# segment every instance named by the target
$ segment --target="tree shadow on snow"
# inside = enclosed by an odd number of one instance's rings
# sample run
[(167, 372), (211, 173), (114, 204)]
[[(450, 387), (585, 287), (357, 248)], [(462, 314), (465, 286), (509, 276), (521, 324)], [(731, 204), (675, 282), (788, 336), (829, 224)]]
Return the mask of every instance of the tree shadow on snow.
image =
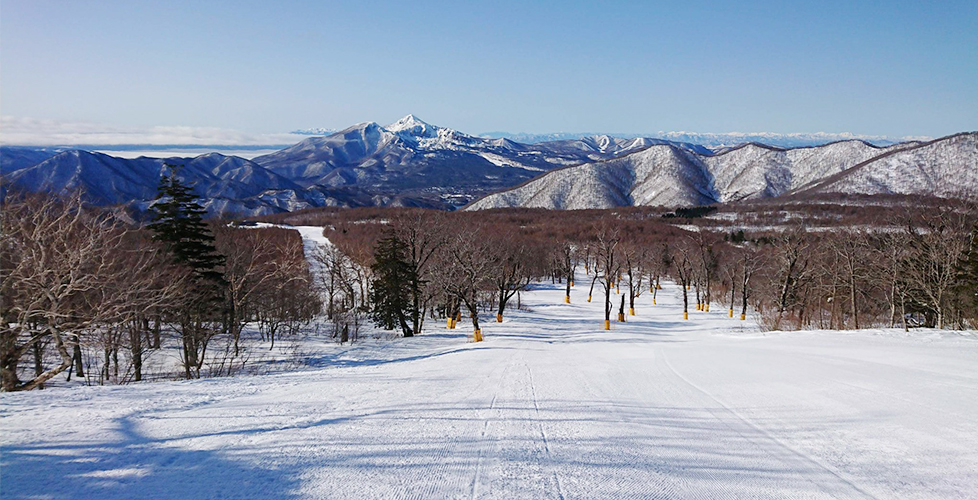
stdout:
[(153, 439), (140, 434), (132, 417), (119, 419), (118, 440), (79, 444), (55, 444), (6, 446), (2, 447), (3, 498), (56, 498), (101, 499), (124, 498), (164, 499), (255, 498), (278, 500), (296, 498), (299, 481), (296, 471), (257, 466), (229, 459), (217, 451), (183, 449), (165, 439)]
[[(511, 350), (516, 348), (493, 346), (482, 344), (476, 345), (465, 345), (445, 351), (388, 358), (372, 358), (358, 359), (350, 356), (350, 352), (329, 353), (319, 356), (305, 359), (306, 365), (317, 367), (367, 367), (423, 360), (470, 351), (474, 349), (502, 349)], [(374, 351), (371, 355), (377, 355)]]

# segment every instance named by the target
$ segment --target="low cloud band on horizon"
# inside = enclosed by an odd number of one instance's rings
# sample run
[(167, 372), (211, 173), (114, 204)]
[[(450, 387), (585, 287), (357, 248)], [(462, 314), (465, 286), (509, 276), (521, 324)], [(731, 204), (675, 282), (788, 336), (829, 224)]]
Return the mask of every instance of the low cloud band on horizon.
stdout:
[(69, 122), (9, 116), (1, 116), (0, 121), (0, 144), (8, 146), (52, 146), (97, 145), (111, 146), (140, 145), (165, 146), (170, 145), (205, 146), (221, 145), (230, 146), (255, 146), (290, 145), (309, 137), (290, 133), (258, 134), (214, 127), (168, 126), (138, 127), (126, 127), (80, 122)]

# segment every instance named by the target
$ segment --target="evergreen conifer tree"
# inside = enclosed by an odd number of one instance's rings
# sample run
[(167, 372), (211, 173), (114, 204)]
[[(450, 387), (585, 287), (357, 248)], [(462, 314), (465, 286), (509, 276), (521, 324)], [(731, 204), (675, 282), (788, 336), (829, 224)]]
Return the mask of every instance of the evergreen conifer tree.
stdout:
[(411, 287), (415, 277), (412, 266), (407, 262), (407, 244), (392, 234), (379, 241), (375, 250), (375, 263), (372, 267), (375, 277), (371, 285), (371, 302), (373, 306), (371, 316), (375, 324), (389, 330), (400, 327), (406, 338), (415, 335), (406, 319), (412, 315)]
[(167, 176), (161, 179), (157, 201), (151, 209), (152, 221), (149, 227), (154, 232), (154, 239), (164, 244), (176, 263), (186, 266), (193, 279), (191, 289), (187, 290), (187, 301), (179, 310), (175, 311), (183, 346), (182, 358), (187, 379), (199, 377), (209, 339), (219, 332), (227, 331), (228, 325), (225, 303), (226, 282), (223, 276), (224, 257), (216, 251), (213, 236), (203, 219), (205, 211), (197, 201), (191, 190), (178, 179), (178, 168), (166, 164), (170, 170)]
[(209, 282), (214, 285), (223, 284), (223, 275), (220, 269), (224, 263), (224, 258), (215, 249), (214, 238), (203, 219), (206, 212), (197, 201), (190, 188), (182, 183), (178, 177), (178, 167), (164, 165), (170, 169), (169, 174), (161, 180), (156, 203), (151, 207), (152, 223), (148, 226), (154, 232), (154, 239), (163, 243), (171, 252), (176, 262), (188, 266), (193, 272), (198, 282)]

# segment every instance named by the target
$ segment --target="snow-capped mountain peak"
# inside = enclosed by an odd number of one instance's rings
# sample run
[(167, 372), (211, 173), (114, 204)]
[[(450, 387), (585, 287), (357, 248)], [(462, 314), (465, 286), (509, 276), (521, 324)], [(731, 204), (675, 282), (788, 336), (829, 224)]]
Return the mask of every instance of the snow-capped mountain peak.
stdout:
[(399, 135), (406, 135), (419, 138), (437, 138), (442, 127), (433, 126), (419, 119), (412, 114), (409, 114), (399, 120), (385, 127), (389, 131)]

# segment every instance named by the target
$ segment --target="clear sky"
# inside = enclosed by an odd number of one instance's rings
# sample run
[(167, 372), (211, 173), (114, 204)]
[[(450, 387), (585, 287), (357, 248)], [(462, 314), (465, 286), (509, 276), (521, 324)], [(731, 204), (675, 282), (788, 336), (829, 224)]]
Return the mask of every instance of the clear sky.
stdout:
[(138, 0), (63, 1), (1, 0), (0, 5), (0, 111), (10, 127), (12, 117), (52, 124), (86, 123), (122, 130), (161, 126), (198, 127), (267, 135), (305, 127), (341, 128), (362, 121), (391, 122), (410, 112), (431, 123), (471, 133), (585, 131), (635, 133), (683, 130), (701, 132), (841, 132), (895, 136), (939, 136), (978, 128), (978, 1), (887, 1), (591, 2), (535, 1), (453, 2)]

